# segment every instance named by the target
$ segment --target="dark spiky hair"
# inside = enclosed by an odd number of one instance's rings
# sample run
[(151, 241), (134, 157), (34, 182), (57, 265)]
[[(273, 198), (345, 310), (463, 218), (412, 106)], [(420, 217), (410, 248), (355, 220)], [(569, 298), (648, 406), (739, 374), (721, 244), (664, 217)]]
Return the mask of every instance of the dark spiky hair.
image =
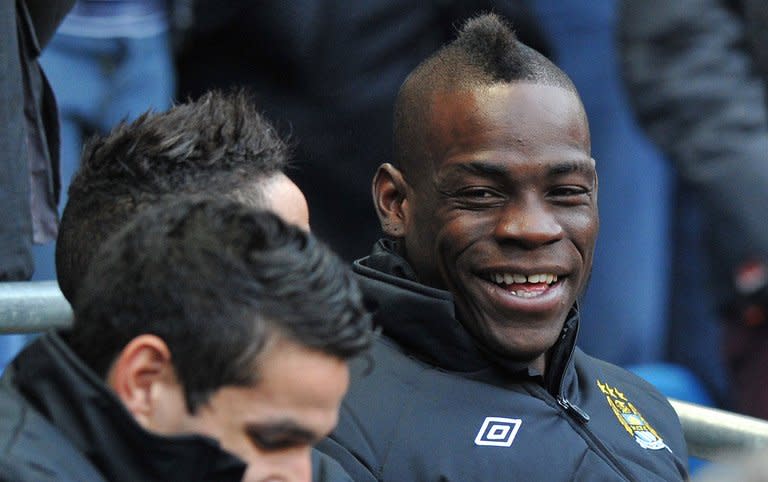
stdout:
[(182, 195), (211, 195), (259, 205), (265, 200), (258, 197), (257, 183), (281, 172), (287, 164), (288, 149), (271, 124), (257, 111), (248, 94), (243, 91), (228, 93), (212, 91), (195, 100), (176, 105), (165, 113), (147, 112), (132, 122), (122, 122), (107, 135), (93, 137), (85, 146), (80, 167), (69, 189), (69, 198), (63, 214), (56, 250), (57, 279), (63, 292), (70, 302), (92, 256), (102, 242), (140, 211), (164, 198)]
[(483, 14), (467, 21), (459, 31), (456, 39), (439, 50), (423, 62), (410, 74), (401, 87), (395, 104), (394, 117), (393, 162), (406, 173), (416, 164), (431, 159), (424, 141), (424, 126), (428, 125), (429, 98), (436, 92), (448, 92), (471, 89), (496, 83), (529, 82), (560, 87), (576, 93), (575, 86), (565, 73), (540, 53), (520, 42), (505, 21), (495, 14)]
[(311, 234), (286, 223), (273, 214), (230, 201), (185, 198), (157, 204), (141, 212), (102, 244), (79, 288), (74, 304), (75, 324), (66, 337), (71, 347), (92, 370), (105, 379), (115, 358), (132, 339), (145, 333), (159, 336), (169, 348), (173, 366), (185, 393), (188, 409), (192, 413), (222, 386), (247, 386), (258, 382), (260, 355), (268, 349), (268, 341), (279, 336), (345, 361), (365, 350), (371, 342), (370, 318), (364, 306), (362, 295), (350, 269), (333, 252)]

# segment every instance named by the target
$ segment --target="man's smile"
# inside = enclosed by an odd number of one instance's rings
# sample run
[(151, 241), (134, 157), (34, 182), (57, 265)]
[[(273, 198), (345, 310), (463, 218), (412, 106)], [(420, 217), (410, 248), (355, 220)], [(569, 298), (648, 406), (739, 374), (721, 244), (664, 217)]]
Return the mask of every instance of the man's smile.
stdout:
[(565, 294), (564, 283), (565, 276), (556, 274), (552, 272), (545, 272), (530, 274), (511, 272), (489, 272), (478, 277), (483, 280), (483, 289), (492, 301), (504, 311), (535, 313), (541, 313), (559, 309), (563, 304), (563, 298)]

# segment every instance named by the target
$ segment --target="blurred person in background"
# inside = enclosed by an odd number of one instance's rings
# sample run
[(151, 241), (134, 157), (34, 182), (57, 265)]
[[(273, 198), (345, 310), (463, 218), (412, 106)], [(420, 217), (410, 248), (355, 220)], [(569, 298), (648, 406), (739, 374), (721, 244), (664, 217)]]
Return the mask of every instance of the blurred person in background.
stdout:
[[(34, 243), (47, 243), (55, 238), (57, 230), (57, 205), (60, 191), (59, 174), (59, 130), (55, 97), (38, 61), (41, 51), (49, 42), (59, 24), (72, 6), (73, 1), (0, 0), (0, 281), (21, 281), (30, 279), (34, 268), (32, 252)], [(0, 336), (0, 370), (23, 344), (25, 337), (18, 335)]]
[[(163, 111), (170, 107), (175, 90), (175, 76), (172, 59), (170, 34), (171, 14), (169, 7), (175, 3), (167, 0), (78, 0), (43, 53), (40, 61), (49, 79), (58, 102), (61, 128), (61, 182), (63, 193), (60, 208), (66, 203), (66, 192), (72, 178), (78, 167), (84, 140), (91, 135), (107, 133), (122, 120), (133, 120), (148, 109)], [(50, 280), (56, 278), (54, 258), (55, 244), (49, 243), (34, 248), (35, 270), (33, 280)]]
[(768, 3), (762, 0), (623, 0), (620, 36), (626, 78), (638, 116), (652, 138), (672, 160), (679, 176), (677, 260), (673, 299), (673, 335), (680, 347), (678, 355), (705, 377), (714, 370), (722, 352), (727, 362), (735, 410), (768, 419), (768, 384), (764, 383), (768, 362), (768, 227), (766, 211), (768, 204), (768, 123), (766, 94), (768, 83)]

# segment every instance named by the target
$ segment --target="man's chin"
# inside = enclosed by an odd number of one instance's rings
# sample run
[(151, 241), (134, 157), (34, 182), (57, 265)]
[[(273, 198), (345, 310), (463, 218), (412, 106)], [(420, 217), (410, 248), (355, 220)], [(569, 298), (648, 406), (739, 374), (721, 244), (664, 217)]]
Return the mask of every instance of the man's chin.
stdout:
[(531, 366), (539, 365), (551, 348), (556, 344), (562, 330), (562, 323), (557, 326), (546, 330), (523, 330), (505, 327), (503, 331), (516, 330), (515, 334), (496, 333), (485, 338), (483, 342), (487, 349), (496, 356), (506, 360)]

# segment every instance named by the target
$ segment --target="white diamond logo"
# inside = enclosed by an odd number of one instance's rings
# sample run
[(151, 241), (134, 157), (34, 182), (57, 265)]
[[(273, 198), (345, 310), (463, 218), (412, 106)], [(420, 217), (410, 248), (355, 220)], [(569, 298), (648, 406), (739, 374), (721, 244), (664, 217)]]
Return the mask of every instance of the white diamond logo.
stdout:
[(521, 419), (514, 419), (498, 417), (486, 417), (475, 439), (475, 444), (479, 446), (492, 446), (509, 447), (511, 446), (522, 423)]

